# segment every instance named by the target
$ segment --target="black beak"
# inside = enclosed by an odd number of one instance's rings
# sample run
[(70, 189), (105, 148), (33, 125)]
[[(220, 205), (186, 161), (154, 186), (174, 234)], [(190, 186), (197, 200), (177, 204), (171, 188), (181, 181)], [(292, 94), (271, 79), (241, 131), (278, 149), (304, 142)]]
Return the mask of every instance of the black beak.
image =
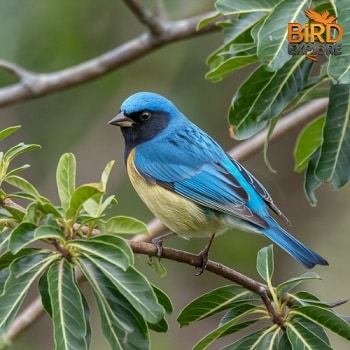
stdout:
[(121, 112), (108, 122), (108, 124), (117, 126), (122, 127), (132, 127), (135, 123), (132, 119), (126, 116), (125, 115), (123, 112)]

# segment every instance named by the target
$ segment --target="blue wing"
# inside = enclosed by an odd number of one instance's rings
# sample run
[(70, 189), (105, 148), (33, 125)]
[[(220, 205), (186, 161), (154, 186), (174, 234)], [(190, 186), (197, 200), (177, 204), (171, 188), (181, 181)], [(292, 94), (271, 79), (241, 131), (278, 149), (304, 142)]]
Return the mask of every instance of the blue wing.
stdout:
[(175, 134), (162, 136), (140, 145), (136, 148), (135, 165), (140, 174), (151, 183), (156, 183), (193, 201), (203, 206), (238, 217), (262, 228), (270, 227), (265, 218), (269, 216), (265, 203), (269, 205), (279, 216), (284, 217), (275, 205), (265, 188), (246, 170), (237, 162), (230, 158), (214, 140), (194, 125), (190, 125)]
[(273, 202), (271, 197), (262, 184), (247, 170), (240, 164), (228, 156), (217, 143), (197, 127), (193, 125), (182, 129), (175, 134), (158, 137), (137, 146), (134, 163), (140, 174), (149, 182), (160, 185), (205, 207), (235, 216), (252, 224), (256, 228), (302, 263), (305, 267), (310, 268), (317, 264), (328, 266), (328, 262), (319, 255), (307, 247), (278, 225), (276, 221), (270, 216), (267, 207), (268, 206), (287, 223), (290, 223)]

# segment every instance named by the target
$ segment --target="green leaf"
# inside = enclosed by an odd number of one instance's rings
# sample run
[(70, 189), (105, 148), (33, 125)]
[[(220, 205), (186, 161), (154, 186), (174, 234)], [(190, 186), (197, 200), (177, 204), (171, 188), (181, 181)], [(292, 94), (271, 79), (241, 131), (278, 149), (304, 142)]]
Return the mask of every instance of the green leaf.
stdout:
[(37, 199), (41, 197), (35, 187), (26, 180), (16, 175), (6, 176), (5, 180), (7, 183), (20, 189), (26, 192), (32, 196)]
[(51, 301), (52, 315), (54, 330), (55, 350), (63, 350), (88, 349), (89, 345), (87, 342), (87, 332), (88, 328), (86, 322), (85, 308), (83, 303), (82, 296), (75, 279), (74, 270), (73, 266), (65, 259), (53, 262), (48, 270), (47, 275), (48, 289)]
[[(0, 290), (3, 291), (4, 289), (5, 284), (7, 279), (8, 279), (10, 272), (9, 268), (7, 267), (0, 270)], [(1, 340), (0, 338), (0, 342), (1, 344)]]
[(24, 164), (26, 165), (23, 165), (14, 169), (10, 170), (12, 171), (7, 172), (6, 176), (11, 176), (18, 173), (18, 172), (22, 172), (21, 171), (26, 169), (30, 167), (30, 165), (28, 164)]
[(319, 306), (323, 308), (330, 308), (334, 307), (332, 303), (329, 303), (322, 301), (314, 295), (309, 292), (305, 291), (299, 291), (292, 295), (293, 299), (297, 301), (300, 305), (295, 305), (295, 307), (304, 306), (314, 305)]
[(323, 142), (321, 148), (321, 152), (315, 172), (317, 178), (324, 182), (331, 182), (334, 189), (338, 189), (345, 185), (349, 180), (350, 176), (350, 84), (339, 84), (331, 86), (329, 98), (329, 103), (323, 135)]
[[(225, 324), (226, 324), (236, 318), (237, 316), (245, 314), (247, 311), (251, 311), (252, 315), (256, 310), (258, 314), (259, 313), (263, 313), (265, 312), (261, 310), (261, 307), (259, 311), (257, 305), (252, 304), (248, 303), (239, 303), (235, 305), (234, 305), (232, 309), (231, 309), (227, 312), (225, 314), (221, 319), (219, 325), (219, 327)], [(233, 331), (232, 332), (230, 327), (225, 333), (224, 331), (224, 335), (229, 334), (231, 334), (239, 330), (244, 328), (242, 323), (238, 324), (236, 324), (231, 328), (238, 328)], [(253, 320), (249, 320), (255, 322), (259, 319), (255, 319)]]
[(19, 125), (17, 126), (12, 126), (7, 128), (0, 131), (0, 141), (4, 139), (13, 133), (21, 128), (21, 126)]
[(20, 257), (18, 259), (14, 260), (10, 267), (10, 275), (6, 281), (4, 289), (0, 296), (0, 335), (4, 337), (12, 321), (15, 317), (29, 288), (34, 281), (53, 261), (59, 257), (59, 255), (45, 252), (38, 252), (36, 251), (29, 255)]
[(257, 57), (255, 53), (253, 54), (241, 55), (228, 58), (223, 61), (219, 64), (214, 66), (205, 76), (205, 78), (214, 82), (219, 82), (223, 80), (227, 76), (232, 73), (236, 70), (240, 69), (256, 61), (257, 61)]
[(6, 212), (4, 212), (2, 216), (2, 220), (6, 225), (6, 223), (15, 222), (19, 221), (18, 222), (22, 221), (25, 215), (25, 212), (22, 208), (4, 204), (3, 203), (2, 208), (6, 210)]
[(154, 285), (151, 285), (154, 292), (160, 305), (162, 305), (165, 311), (169, 314), (171, 314), (173, 311), (173, 306), (171, 301), (167, 294), (160, 289)]
[(166, 277), (167, 273), (167, 271), (165, 267), (162, 263), (160, 259), (156, 257), (151, 257), (150, 255), (147, 262), (150, 267), (154, 269), (158, 276), (162, 278)]
[(10, 162), (16, 157), (21, 154), (35, 149), (39, 149), (41, 148), (40, 145), (34, 144), (29, 144), (29, 145), (22, 143), (17, 144), (19, 145), (14, 146), (4, 153), (3, 159), (8, 162)]
[(304, 57), (293, 58), (288, 62), (279, 70), (275, 72), (267, 72), (262, 66), (256, 69), (241, 86), (234, 96), (229, 114), (229, 119), (230, 123), (234, 128), (234, 137), (237, 139), (244, 139), (251, 136), (266, 126), (268, 120), (279, 116), (304, 86), (312, 66), (312, 62)]
[(250, 334), (229, 345), (222, 348), (222, 350), (235, 350), (252, 349), (250, 350), (256, 349), (256, 347), (265, 334), (266, 330), (270, 330), (268, 329), (270, 328), (266, 327)]
[(322, 135), (325, 122), (325, 116), (320, 116), (322, 117), (317, 118), (305, 126), (303, 130), (299, 135), (294, 149), (295, 167), (295, 171), (300, 172), (306, 168), (310, 158), (322, 143), (323, 139)]
[(345, 321), (339, 316), (329, 309), (325, 309), (318, 306), (304, 306), (289, 310), (289, 316), (300, 316), (305, 319), (310, 321), (321, 327), (326, 328), (331, 331), (340, 336), (350, 341), (350, 327), (349, 323)]
[(253, 314), (256, 309), (256, 306), (247, 304), (241, 305), (239, 314), (238, 313), (228, 321), (222, 324), (203, 338), (194, 346), (193, 350), (198, 350), (205, 349), (216, 340), (222, 337), (227, 334), (233, 333), (249, 326), (254, 323), (258, 321), (258, 319), (254, 319), (247, 322), (240, 323), (239, 325), (236, 324), (239, 320), (245, 317)]
[(279, 2), (270, 13), (258, 33), (257, 40), (257, 48), (258, 56), (263, 66), (265, 66), (268, 71), (277, 71), (283, 67), (292, 57), (288, 54), (288, 23), (293, 22), (303, 23), (308, 22), (304, 10), (311, 7), (311, 0), (303, 0), (299, 1), (289, 0), (285, 0)]
[(26, 212), (22, 220), (22, 221), (34, 224), (37, 224), (42, 218), (42, 214), (38, 209), (38, 203), (36, 202), (32, 202), (27, 206), (26, 211)]
[(38, 290), (40, 294), (43, 308), (48, 314), (52, 319), (52, 311), (51, 300), (48, 288), (47, 271), (48, 273), (47, 269), (42, 275), (39, 280), (38, 285)]
[(159, 333), (162, 332), (164, 333), (168, 331), (169, 327), (167, 322), (165, 318), (163, 318), (156, 324), (147, 323), (148, 328), (151, 330)]
[(62, 231), (58, 228), (53, 226), (47, 225), (42, 225), (35, 229), (34, 236), (35, 239), (57, 239), (58, 241), (62, 243), (65, 241), (65, 237)]
[(80, 256), (78, 264), (93, 290), (100, 314), (102, 328), (105, 338), (109, 344), (111, 349), (116, 350), (134, 349), (135, 350), (149, 350), (149, 344), (147, 324), (144, 319), (133, 307), (130, 303), (111, 281), (93, 262), (86, 258)]
[(107, 183), (113, 166), (115, 162), (116, 161), (111, 161), (109, 162), (108, 162), (105, 168), (102, 173), (101, 177), (101, 181), (100, 182), (102, 187), (102, 191), (105, 192), (106, 190)]
[(98, 183), (90, 183), (92, 184), (87, 184), (80, 186), (74, 190), (74, 191), (71, 195), (68, 210), (67, 208), (66, 214), (67, 218), (73, 219), (73, 220), (79, 215), (81, 208), (82, 210), (83, 205), (87, 200), (91, 198), (97, 194), (102, 192), (101, 185)]
[(333, 350), (330, 346), (312, 330), (312, 325), (315, 325), (311, 322), (307, 322), (301, 323), (297, 322), (287, 323), (287, 330), (286, 328), (288, 338), (291, 344), (293, 349), (308, 350), (316, 349), (329, 350)]
[(84, 210), (88, 213), (90, 217), (97, 218), (101, 217), (101, 216), (106, 209), (107, 209), (112, 205), (117, 204), (117, 200), (116, 200), (114, 195), (112, 195), (108, 197), (103, 201), (102, 202), (103, 197), (103, 193), (99, 193), (96, 195), (84, 202), (83, 206)]
[(100, 269), (119, 291), (129, 302), (144, 318), (148, 323), (157, 323), (164, 317), (164, 309), (159, 303), (150, 284), (144, 276), (139, 273), (136, 269), (130, 266), (125, 271), (105, 260), (98, 257), (86, 256), (98, 269)]
[(341, 55), (331, 55), (329, 59), (328, 72), (329, 76), (339, 84), (350, 84), (350, 18), (347, 11), (348, 9), (348, 4), (347, 0), (334, 0), (333, 2), (336, 7), (337, 11), (337, 22), (342, 26), (343, 30), (343, 38), (341, 39), (342, 47), (342, 51)]
[(286, 293), (293, 289), (297, 286), (302, 282), (306, 280), (313, 279), (321, 279), (319, 275), (313, 272), (306, 272), (300, 276), (292, 278), (278, 285), (276, 289), (276, 293), (281, 297)]
[(300, 325), (309, 330), (312, 334), (314, 336), (318, 337), (318, 339), (324, 342), (327, 349), (327, 346), (330, 346), (330, 342), (328, 337), (323, 327), (320, 326), (304, 318), (300, 317), (296, 317), (294, 318), (293, 319), (293, 325), (296, 324)]
[(184, 308), (180, 313), (177, 319), (181, 327), (183, 327), (216, 314), (225, 310), (229, 309), (238, 304), (250, 301), (258, 301), (262, 299), (256, 294), (247, 290), (240, 286), (230, 285), (228, 286), (220, 287), (209, 292), (195, 299)]
[[(152, 287), (157, 297), (158, 302), (162, 305), (167, 313), (171, 313), (173, 309), (171, 302), (168, 296), (162, 291), (153, 285), (152, 286)], [(147, 324), (149, 329), (154, 331), (157, 332), (167, 332), (169, 328), (168, 323), (164, 317), (156, 324), (148, 323)]]
[(320, 152), (320, 149), (317, 149), (313, 155), (311, 156), (305, 173), (304, 186), (304, 190), (307, 197), (311, 205), (315, 206), (317, 202), (317, 200), (314, 191), (321, 185), (321, 181), (315, 176), (315, 171)]
[(78, 249), (80, 253), (88, 256), (91, 255), (98, 257), (107, 261), (111, 264), (116, 266), (120, 268), (125, 271), (131, 263), (133, 265), (133, 254), (128, 244), (122, 238), (114, 236), (103, 235), (99, 235), (99, 236), (86, 239), (76, 240), (67, 243), (66, 247), (74, 247)]
[(140, 234), (149, 234), (148, 228), (146, 224), (134, 218), (125, 216), (117, 216), (109, 219), (105, 223), (100, 225), (103, 232), (111, 234), (133, 234), (131, 235)]
[(62, 218), (62, 214), (59, 209), (54, 204), (42, 197), (41, 196), (41, 201), (42, 202), (38, 203), (38, 210), (42, 212), (43, 214), (48, 215), (52, 215), (56, 218)]
[(269, 246), (263, 248), (258, 252), (257, 261), (257, 270), (259, 274), (263, 279), (265, 282), (271, 281), (274, 269), (273, 252), (273, 245), (269, 245)]
[[(26, 256), (27, 256), (36, 252), (40, 252), (41, 250), (37, 248), (25, 248), (16, 254), (14, 254), (9, 251), (8, 251), (0, 257), (0, 271), (9, 267), (13, 261), (21, 257)], [(3, 290), (1, 289), (0, 289), (1, 292)]]
[(292, 104), (292, 105), (296, 106), (314, 99), (321, 98), (328, 98), (329, 92), (329, 88), (321, 88), (320, 85), (325, 83), (329, 81), (329, 78), (324, 69), (323, 70), (324, 64), (320, 70), (319, 76), (313, 77), (309, 77), (309, 79), (306, 83), (304, 87), (299, 93), (296, 97)]
[(215, 14), (208, 17), (203, 18), (198, 22), (197, 26), (197, 30), (201, 30), (203, 28), (208, 24), (214, 20), (220, 17), (220, 15), (219, 13), (215, 13)]
[(287, 332), (283, 332), (282, 336), (281, 336), (277, 345), (277, 346), (276, 350), (293, 350), (292, 346), (289, 341), (287, 334)]
[(3, 231), (0, 234), (0, 255), (2, 255), (4, 251), (6, 251), (8, 247), (8, 243), (12, 230), (8, 229)]
[(34, 237), (34, 233), (37, 227), (37, 226), (31, 223), (25, 222), (23, 222), (20, 224), (13, 230), (9, 240), (9, 248), (12, 253), (15, 254), (17, 253), (26, 246), (36, 240)]
[(244, 13), (261, 12), (270, 12), (274, 6), (275, 6), (276, 2), (272, 0), (252, 0), (248, 1), (242, 0), (238, 0), (234, 1), (230, 0), (218, 0), (215, 4), (216, 9), (221, 13), (225, 15), (240, 14)]
[[(228, 54), (230, 57), (236, 53), (238, 47), (242, 48), (242, 45), (248, 47), (246, 48), (254, 49), (254, 53), (256, 53), (256, 45), (250, 32), (252, 27), (261, 21), (262, 17), (264, 17), (264, 13), (249, 13), (245, 15), (241, 15), (237, 18), (224, 22), (223, 27), (224, 44), (221, 46), (208, 57), (207, 63), (211, 65), (213, 69), (225, 59)], [(242, 51), (239, 48), (238, 51)]]
[(71, 201), (71, 197), (75, 189), (76, 177), (76, 161), (75, 156), (71, 153), (67, 153), (62, 155), (59, 161), (56, 172), (56, 179), (58, 192), (62, 208), (67, 211)]
[(257, 61), (256, 50), (256, 46), (250, 32), (252, 26), (256, 25), (264, 15), (263, 13), (248, 13), (250, 14), (240, 16), (234, 20), (224, 22), (224, 44), (220, 47), (208, 58), (207, 62), (210, 66), (210, 71), (206, 74), (206, 78), (216, 82), (220, 81), (229, 74), (242, 67), (253, 62)]

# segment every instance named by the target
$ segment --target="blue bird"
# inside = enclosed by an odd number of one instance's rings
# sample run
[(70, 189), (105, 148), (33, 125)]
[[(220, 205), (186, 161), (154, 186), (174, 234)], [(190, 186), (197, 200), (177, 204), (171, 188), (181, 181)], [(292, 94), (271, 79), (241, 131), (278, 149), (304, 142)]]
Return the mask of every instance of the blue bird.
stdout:
[(171, 101), (160, 95), (149, 92), (140, 92), (130, 96), (122, 103), (119, 114), (108, 123), (120, 127), (125, 140), (125, 151), (124, 156), (130, 181), (138, 194), (154, 215), (158, 218), (174, 233), (191, 237), (211, 237), (202, 253), (204, 269), (208, 259), (208, 251), (215, 235), (232, 228), (263, 234), (287, 252), (307, 268), (313, 268), (316, 264), (328, 265), (327, 261), (295, 238), (285, 230), (271, 217), (268, 208), (289, 224), (288, 220), (277, 207), (263, 185), (247, 170), (239, 163), (233, 159), (208, 135), (184, 116)]

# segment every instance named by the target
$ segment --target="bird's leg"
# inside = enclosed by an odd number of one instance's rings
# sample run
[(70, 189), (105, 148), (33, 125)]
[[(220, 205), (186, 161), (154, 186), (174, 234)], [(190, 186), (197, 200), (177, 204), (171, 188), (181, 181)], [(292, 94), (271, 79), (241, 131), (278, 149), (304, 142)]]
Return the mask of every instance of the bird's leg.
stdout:
[(198, 276), (202, 274), (206, 267), (208, 262), (208, 254), (214, 238), (216, 234), (212, 234), (207, 244), (204, 248), (203, 251), (202, 249), (198, 255), (199, 256), (202, 258), (202, 262), (201, 266), (196, 268), (196, 276)]
[(156, 237), (151, 240), (152, 244), (153, 243), (157, 250), (157, 257), (160, 259), (162, 255), (163, 245), (163, 240), (177, 234), (172, 231), (171, 231)]

